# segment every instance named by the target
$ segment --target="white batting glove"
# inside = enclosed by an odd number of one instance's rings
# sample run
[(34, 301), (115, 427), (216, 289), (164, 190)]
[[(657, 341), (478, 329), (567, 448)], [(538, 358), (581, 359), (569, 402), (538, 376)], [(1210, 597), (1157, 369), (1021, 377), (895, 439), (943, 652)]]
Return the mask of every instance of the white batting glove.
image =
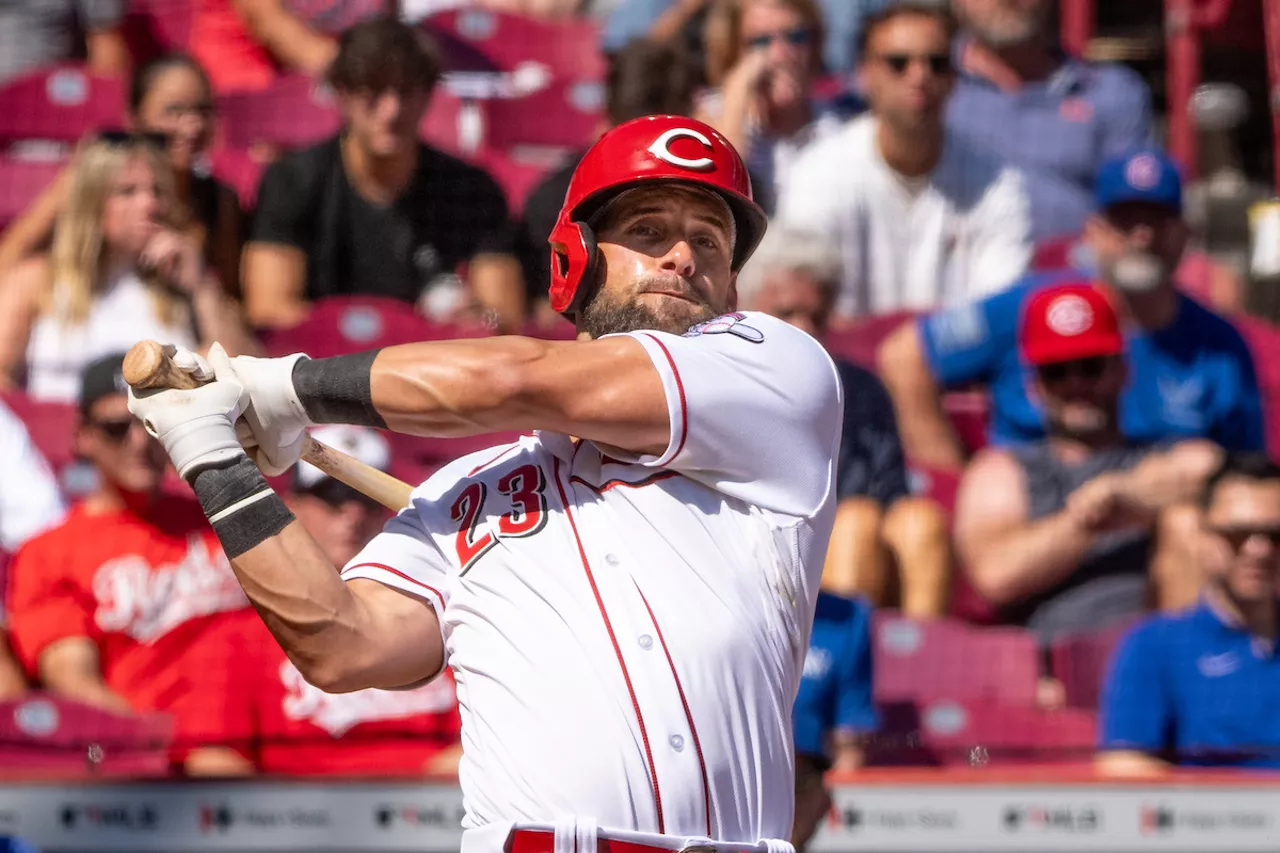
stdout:
[(217, 355), (211, 350), (209, 360), (218, 379), (235, 381), (245, 388), (249, 401), (240, 430), (241, 444), (265, 475), (274, 476), (284, 473), (299, 460), (307, 427), (313, 425), (294, 389), (292, 375), (296, 363), (308, 356), (298, 353), (280, 358), (230, 357), (219, 346)]
[[(236, 435), (235, 423), (250, 401), (242, 385), (232, 377), (228, 380), (220, 379), (190, 390), (168, 389), (145, 390), (139, 393), (129, 388), (129, 410), (142, 422), (148, 433), (160, 441), (183, 479), (189, 482), (198, 471), (230, 462), (245, 454)], [(209, 363), (189, 350), (178, 348), (173, 358), (178, 367), (202, 379), (212, 379), (215, 374)], [(210, 356), (216, 351), (226, 357), (220, 345), (215, 344)]]

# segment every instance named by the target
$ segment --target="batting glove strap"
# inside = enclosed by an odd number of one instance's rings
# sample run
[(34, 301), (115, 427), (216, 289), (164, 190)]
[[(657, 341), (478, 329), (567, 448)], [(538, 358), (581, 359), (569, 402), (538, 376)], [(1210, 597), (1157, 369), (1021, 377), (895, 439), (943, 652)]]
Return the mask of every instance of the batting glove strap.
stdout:
[(234, 559), (282, 530), (295, 518), (283, 501), (270, 487), (259, 468), (241, 451), (238, 459), (218, 467), (206, 467), (196, 472), (192, 481), (192, 486), (229, 559)]

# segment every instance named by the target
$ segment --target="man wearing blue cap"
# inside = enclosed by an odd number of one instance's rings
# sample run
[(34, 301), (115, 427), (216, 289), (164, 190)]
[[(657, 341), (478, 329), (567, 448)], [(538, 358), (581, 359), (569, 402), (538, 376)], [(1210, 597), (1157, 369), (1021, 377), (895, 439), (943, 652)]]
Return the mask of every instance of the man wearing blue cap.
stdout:
[[(1181, 218), (1181, 179), (1174, 163), (1160, 150), (1141, 149), (1103, 163), (1094, 183), (1097, 209), (1086, 224), (1083, 245), (1091, 257), (1086, 274), (1099, 280), (1122, 317), (1131, 376), (1120, 400), (1120, 430), (1130, 443), (1142, 444), (1205, 437), (1230, 450), (1255, 450), (1264, 447), (1263, 419), (1253, 360), (1239, 332), (1225, 319), (1178, 292), (1172, 278), (1190, 233)], [(1029, 292), (1082, 274), (1080, 270), (1028, 275), (1004, 292), (970, 304), (932, 314), (899, 329), (884, 342), (879, 353), (881, 375), (892, 396), (907, 457), (919, 464), (957, 471), (964, 464), (966, 452), (940, 405), (942, 391), (977, 384), (987, 385), (992, 399), (988, 441), (1001, 446), (1038, 439), (1044, 434), (1042, 409), (1028, 392), (1031, 376), (1016, 347), (1017, 322)]]

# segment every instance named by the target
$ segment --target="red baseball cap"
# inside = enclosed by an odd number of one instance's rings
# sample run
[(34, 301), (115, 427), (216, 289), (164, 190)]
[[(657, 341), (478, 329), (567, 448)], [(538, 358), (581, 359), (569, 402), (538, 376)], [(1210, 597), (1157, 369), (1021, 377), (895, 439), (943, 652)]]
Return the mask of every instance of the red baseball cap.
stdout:
[(1120, 329), (1119, 319), (1106, 294), (1091, 282), (1075, 282), (1047, 287), (1035, 292), (1026, 300), (1019, 335), (1019, 345), (1025, 361), (1036, 366), (1091, 357), (1121, 355), (1124, 350), (1124, 341)]

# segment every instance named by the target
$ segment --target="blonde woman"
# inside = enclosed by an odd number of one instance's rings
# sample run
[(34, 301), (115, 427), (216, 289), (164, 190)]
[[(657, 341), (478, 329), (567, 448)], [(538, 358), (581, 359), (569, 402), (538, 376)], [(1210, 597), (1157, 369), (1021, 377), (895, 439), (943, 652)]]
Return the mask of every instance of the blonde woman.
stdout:
[(814, 79), (821, 73), (825, 25), (817, 0), (718, 0), (709, 11), (704, 32), (707, 81), (713, 88), (700, 99), (696, 116), (717, 128), (742, 154), (768, 210), (798, 152), (811, 141), (839, 127), (844, 115), (839, 104), (817, 104), (812, 93)]
[(242, 353), (256, 348), (235, 307), (206, 266), (199, 243), (187, 230), (185, 207), (178, 202), (170, 166), (161, 147), (145, 136), (111, 134), (88, 145), (75, 160), (67, 199), (57, 219), (51, 253), (22, 262), (0, 284), (0, 388), (24, 388), (36, 400), (74, 401), (82, 368), (99, 356), (124, 349), (146, 337), (202, 349), (215, 340)]

